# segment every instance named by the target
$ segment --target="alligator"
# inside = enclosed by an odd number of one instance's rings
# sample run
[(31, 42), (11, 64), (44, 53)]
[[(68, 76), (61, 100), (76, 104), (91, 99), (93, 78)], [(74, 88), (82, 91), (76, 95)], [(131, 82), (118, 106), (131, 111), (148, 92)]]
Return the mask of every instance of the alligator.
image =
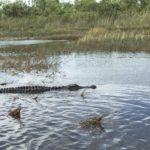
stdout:
[(42, 93), (48, 91), (56, 91), (54, 90), (58, 91), (63, 90), (76, 91), (82, 89), (88, 89), (86, 88), (96, 89), (96, 86), (95, 85), (87, 86), (80, 86), (76, 84), (70, 84), (72, 85), (62, 86), (55, 86), (51, 87), (41, 86), (22, 86), (18, 87), (2, 88), (0, 89), (0, 93), (18, 93), (31, 94)]

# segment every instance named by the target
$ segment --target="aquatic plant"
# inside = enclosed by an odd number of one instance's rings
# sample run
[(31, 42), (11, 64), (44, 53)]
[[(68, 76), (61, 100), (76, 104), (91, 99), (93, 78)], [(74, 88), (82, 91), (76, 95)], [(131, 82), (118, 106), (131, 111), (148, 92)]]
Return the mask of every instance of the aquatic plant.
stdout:
[(82, 94), (80, 94), (82, 98), (86, 97), (84, 96), (86, 89), (85, 89), (80, 93)]
[(95, 27), (87, 32), (78, 42), (79, 45), (83, 45), (83, 47), (87, 47), (96, 49), (97, 48), (103, 50), (110, 50), (129, 51), (137, 51), (141, 50), (145, 51), (149, 51), (149, 47), (150, 45), (148, 41), (149, 41), (150, 37), (150, 32), (149, 28), (137, 27), (132, 28), (120, 27)]
[(37, 103), (38, 101), (38, 96), (36, 96), (31, 99), (35, 100)]
[(101, 125), (102, 117), (92, 117), (90, 118), (89, 118), (80, 122), (80, 126), (84, 128), (88, 128), (93, 127), (95, 128), (100, 126)]
[(19, 105), (19, 107), (13, 110), (10, 110), (8, 113), (8, 115), (15, 119), (20, 119), (21, 117), (21, 112), (20, 114), (21, 110), (21, 107)]

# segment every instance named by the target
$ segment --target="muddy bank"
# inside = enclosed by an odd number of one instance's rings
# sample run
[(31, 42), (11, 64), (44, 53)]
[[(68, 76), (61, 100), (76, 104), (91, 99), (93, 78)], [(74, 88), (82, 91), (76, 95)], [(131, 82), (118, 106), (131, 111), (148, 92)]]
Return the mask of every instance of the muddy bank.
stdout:
[(60, 34), (62, 35), (56, 34), (58, 35), (49, 35), (35, 36), (20, 36), (14, 37), (16, 36), (12, 37), (14, 36), (8, 36), (0, 37), (1, 42), (2, 41), (9, 40), (11, 41), (12, 40), (66, 40), (73, 41), (77, 40), (83, 36), (82, 34)]

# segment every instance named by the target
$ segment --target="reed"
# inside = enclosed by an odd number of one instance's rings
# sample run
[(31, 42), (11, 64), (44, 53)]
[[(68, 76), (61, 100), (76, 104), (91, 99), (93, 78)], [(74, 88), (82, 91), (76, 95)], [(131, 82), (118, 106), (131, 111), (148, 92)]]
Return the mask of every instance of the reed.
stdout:
[(150, 43), (149, 45), (150, 35), (150, 26), (148, 23), (150, 20), (150, 13), (141, 13), (143, 14), (138, 14), (134, 15), (131, 17), (126, 17), (125, 15), (116, 19), (113, 23), (110, 23), (112, 20), (108, 21), (109, 23), (104, 25), (102, 24), (100, 24), (93, 28), (88, 31), (83, 37), (78, 40), (78, 44), (81, 45), (83, 45), (83, 47), (96, 48), (103, 50), (126, 50), (135, 51), (139, 50), (150, 51), (149, 49)]
[[(76, 43), (76, 49), (85, 49), (114, 50), (126, 50), (135, 51), (140, 50), (149, 51), (150, 43), (149, 45), (150, 33), (150, 24), (149, 26), (150, 18), (150, 11), (142, 11), (144, 12), (132, 13), (121, 13), (116, 17), (103, 17), (98, 15), (98, 13), (79, 12), (68, 14), (61, 16), (61, 15), (39, 16), (34, 16), (18, 18), (14, 18), (2, 17), (0, 23), (0, 39), (15, 37), (29, 39), (27, 38), (42, 39), (65, 40), (74, 40)], [(72, 48), (72, 44), (70, 44), (70, 50), (75, 48)]]

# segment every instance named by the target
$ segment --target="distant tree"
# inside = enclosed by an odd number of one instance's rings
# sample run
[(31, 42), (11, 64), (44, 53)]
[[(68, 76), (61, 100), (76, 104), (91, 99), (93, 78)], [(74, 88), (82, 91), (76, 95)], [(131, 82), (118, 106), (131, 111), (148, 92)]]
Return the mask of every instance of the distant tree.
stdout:
[(61, 12), (65, 12), (63, 13), (67, 12), (65, 13), (71, 13), (75, 11), (75, 8), (73, 4), (69, 3), (62, 3), (61, 6)]
[(139, 10), (139, 0), (121, 0), (120, 3), (121, 8), (122, 6), (122, 11), (130, 10), (131, 11)]
[(79, 11), (96, 11), (98, 8), (98, 2), (97, 4), (96, 0), (75, 0), (75, 8)]
[(57, 0), (56, 1), (59, 5), (59, 0)]
[(28, 6), (24, 3), (20, 1), (17, 1), (13, 3), (5, 4), (3, 7), (3, 12), (6, 16), (13, 17), (19, 17), (26, 16), (30, 14), (30, 10), (29, 6)]
[(46, 5), (44, 14), (47, 15), (54, 14), (58, 14), (60, 12), (61, 8), (61, 6), (58, 0), (46, 0)]
[(59, 0), (34, 0), (34, 4), (37, 9), (35, 10), (38, 10), (39, 15), (43, 15), (46, 14), (47, 15), (51, 13), (55, 13), (56, 12), (57, 13), (59, 5)]
[(119, 1), (106, 0), (102, 0), (99, 4), (99, 14), (104, 17), (106, 16), (111, 17), (116, 17), (120, 12), (121, 11), (121, 7), (119, 3), (117, 2)]
[(142, 9), (146, 9), (148, 4), (150, 3), (150, 0), (139, 0), (139, 1), (141, 8)]
[(146, 7), (147, 10), (150, 11), (150, 1), (148, 1), (148, 3)]
[(34, 0), (34, 4), (37, 9), (38, 7), (39, 14), (43, 13), (45, 11), (46, 5), (46, 0)]

